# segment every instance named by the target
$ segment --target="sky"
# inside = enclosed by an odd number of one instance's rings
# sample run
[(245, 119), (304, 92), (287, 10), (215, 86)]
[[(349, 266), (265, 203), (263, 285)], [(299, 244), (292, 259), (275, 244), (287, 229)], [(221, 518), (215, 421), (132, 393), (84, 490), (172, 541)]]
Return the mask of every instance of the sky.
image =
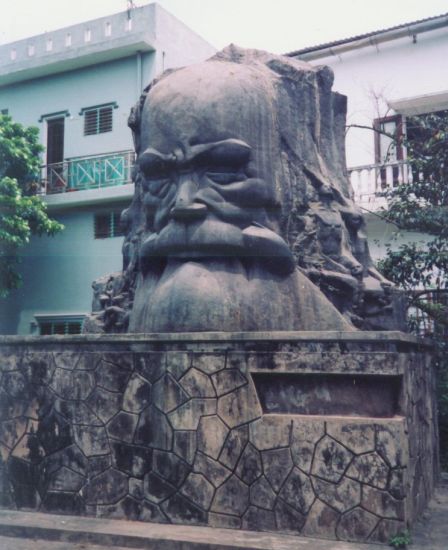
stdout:
[[(159, 4), (186, 24), (219, 50), (232, 42), (243, 47), (264, 49), (276, 53), (285, 53), (302, 48), (414, 21), (448, 12), (447, 0), (158, 0)], [(6, 43), (125, 10), (128, 0), (2, 0), (1, 7), (0, 44)], [(133, 0), (136, 7), (147, 4), (149, 0)]]

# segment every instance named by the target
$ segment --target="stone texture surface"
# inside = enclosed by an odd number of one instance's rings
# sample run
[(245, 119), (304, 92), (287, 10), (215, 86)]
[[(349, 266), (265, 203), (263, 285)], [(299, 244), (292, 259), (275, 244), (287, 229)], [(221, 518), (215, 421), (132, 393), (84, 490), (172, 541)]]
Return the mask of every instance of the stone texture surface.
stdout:
[[(8, 347), (0, 358), (0, 505), (4, 507), (155, 522), (167, 522), (274, 531), (347, 540), (383, 542), (420, 513), (431, 493), (436, 469), (434, 407), (429, 394), (433, 378), (425, 354), (411, 350), (398, 352), (394, 343), (326, 342), (318, 340), (292, 343), (265, 343), (262, 351), (251, 349), (260, 343), (237, 345), (231, 361), (216, 343), (141, 344), (131, 353), (120, 344), (106, 344), (102, 349), (56, 344), (49, 350), (29, 344), (16, 353)], [(300, 354), (304, 354), (304, 371), (344, 365), (345, 372), (359, 372), (359, 362), (374, 365), (378, 375), (402, 374), (401, 414), (389, 419), (262, 413), (250, 373), (285, 368), (286, 356), (295, 358), (289, 364), (300, 372)], [(396, 362), (384, 360), (386, 353), (392, 353)], [(69, 393), (69, 385), (80, 384)]]

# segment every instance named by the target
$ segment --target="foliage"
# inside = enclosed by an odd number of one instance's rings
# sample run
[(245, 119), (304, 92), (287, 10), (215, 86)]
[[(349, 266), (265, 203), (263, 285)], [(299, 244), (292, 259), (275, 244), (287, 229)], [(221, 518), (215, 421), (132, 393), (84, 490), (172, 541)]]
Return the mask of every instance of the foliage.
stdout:
[(20, 285), (19, 262), (19, 249), (29, 242), (31, 235), (53, 235), (63, 229), (62, 225), (56, 221), (49, 218), (46, 211), (46, 206), (36, 194), (38, 189), (38, 179), (40, 162), (39, 157), (42, 148), (38, 140), (38, 128), (28, 128), (13, 122), (10, 116), (0, 114), (0, 297), (6, 297), (11, 290), (16, 288)]
[(439, 297), (443, 295), (448, 298), (448, 111), (407, 118), (407, 135), (404, 141), (412, 177), (411, 182), (399, 185), (388, 194), (388, 209), (382, 214), (389, 220), (397, 224), (400, 229), (416, 231), (427, 234), (428, 239), (425, 243), (413, 242), (403, 244), (395, 250), (388, 246), (386, 258), (380, 262), (379, 267), (383, 274), (409, 293), (409, 305), (431, 320), (434, 328), (432, 335), (436, 348), (435, 359), (438, 376), (439, 429), (441, 444), (441, 460), (442, 466), (448, 469), (448, 299), (436, 301), (428, 300), (428, 296), (435, 291)]
[(411, 537), (409, 532), (406, 529), (405, 531), (398, 533), (392, 537), (391, 537), (389, 541), (389, 545), (395, 548), (406, 548), (407, 546), (408, 545), (412, 543)]

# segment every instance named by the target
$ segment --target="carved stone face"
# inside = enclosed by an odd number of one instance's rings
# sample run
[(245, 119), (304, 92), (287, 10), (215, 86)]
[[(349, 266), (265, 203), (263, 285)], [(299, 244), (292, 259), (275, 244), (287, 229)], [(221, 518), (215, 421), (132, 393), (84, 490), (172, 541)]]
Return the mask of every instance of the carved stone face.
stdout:
[(150, 268), (156, 258), (180, 258), (194, 260), (210, 257), (237, 257), (248, 259), (256, 255), (283, 258), (282, 267), (275, 262), (275, 268), (284, 272), (293, 270), (293, 260), (286, 244), (278, 235), (278, 218), (279, 209), (272, 177), (273, 130), (267, 97), (266, 83), (256, 85), (257, 73), (233, 64), (221, 63), (207, 63), (207, 83), (204, 83), (203, 72), (199, 66), (170, 75), (154, 88), (143, 110), (141, 130), (141, 152), (137, 160), (142, 176), (145, 214), (148, 229), (151, 233), (142, 245), (141, 256), (143, 269)]
[(172, 73), (165, 77), (150, 90), (142, 109), (137, 162), (145, 224), (140, 243), (139, 260), (140, 270), (130, 322), (130, 332), (220, 330), (292, 330), (320, 328), (350, 329), (349, 325), (316, 287), (296, 270), (293, 255), (280, 233), (279, 222), (281, 211), (278, 196), (276, 169), (280, 151), (280, 134), (277, 127), (274, 78), (258, 68), (229, 62), (208, 62)]

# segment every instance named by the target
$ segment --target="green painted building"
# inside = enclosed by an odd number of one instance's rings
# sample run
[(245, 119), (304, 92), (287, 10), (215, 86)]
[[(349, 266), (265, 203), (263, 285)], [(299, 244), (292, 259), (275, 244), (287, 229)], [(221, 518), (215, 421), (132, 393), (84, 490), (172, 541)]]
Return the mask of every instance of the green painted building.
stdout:
[(130, 202), (133, 192), (131, 173), (133, 158), (131, 133), (127, 126), (129, 112), (144, 87), (163, 70), (202, 61), (214, 53), (215, 49), (178, 20), (155, 3), (1, 46), (0, 47), (0, 111), (10, 114), (16, 122), (39, 127), (45, 151), (42, 157), (41, 192), (51, 215), (65, 225), (65, 231), (54, 237), (34, 238), (22, 253), (23, 286), (0, 303), (0, 334), (32, 334), (73, 333), (79, 331), (84, 317), (91, 309), (92, 293), (91, 284), (96, 278), (121, 269), (121, 244), (119, 214)]

